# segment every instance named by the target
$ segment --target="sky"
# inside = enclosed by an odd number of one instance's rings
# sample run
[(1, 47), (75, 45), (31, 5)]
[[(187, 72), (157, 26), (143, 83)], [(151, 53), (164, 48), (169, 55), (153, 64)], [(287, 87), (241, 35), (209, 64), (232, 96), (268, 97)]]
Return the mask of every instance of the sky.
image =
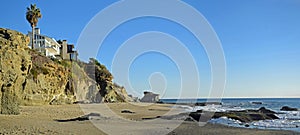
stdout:
[[(222, 46), (226, 67), (226, 85), (222, 93), (223, 97), (300, 97), (300, 0), (197, 0), (184, 0), (183, 2), (203, 15), (216, 34)], [(112, 29), (99, 46), (98, 53), (94, 56), (115, 75), (115, 82), (121, 85), (125, 85), (128, 93), (141, 97), (143, 91), (149, 90), (160, 94), (162, 98), (191, 98), (210, 97), (213, 76), (211, 64), (206, 48), (195, 36), (191, 31), (179, 23), (163, 18), (152, 16), (146, 16), (129, 20)], [(74, 43), (75, 47), (81, 38), (82, 33), (97, 15), (116, 1), (106, 0), (91, 0), (87, 2), (79, 1), (63, 1), (59, 0), (43, 1), (32, 0), (20, 1), (13, 1), (3, 0), (0, 16), (0, 27), (16, 30), (25, 34), (32, 29), (25, 18), (26, 7), (35, 2), (41, 10), (43, 16), (38, 23), (41, 33), (57, 39), (67, 39), (69, 43)], [(154, 51), (150, 49), (133, 58), (130, 64), (122, 66), (122, 62), (136, 51), (151, 47), (165, 48), (165, 53)], [(125, 15), (121, 14), (103, 18), (103, 24), (98, 28), (106, 28), (105, 21)], [(125, 75), (130, 81), (130, 87), (118, 72), (125, 70), (129, 72)], [(194, 63), (198, 72), (193, 72), (193, 68), (187, 65), (190, 59)], [(186, 68), (190, 69), (188, 78), (184, 78), (182, 70)], [(92, 48), (93, 44), (84, 44), (84, 48)], [(174, 52), (176, 56), (168, 56), (167, 52)], [(79, 57), (84, 57), (85, 53), (79, 51)], [(194, 18), (189, 18), (187, 22), (195, 22)], [(120, 56), (124, 48), (130, 49)], [(181, 17), (182, 12), (172, 13)], [(127, 12), (135, 10), (134, 8), (129, 8)], [(192, 78), (200, 78), (197, 82)], [(166, 12), (171, 8), (166, 6)], [(141, 5), (133, 5), (137, 8)], [(188, 55), (183, 54), (188, 51)]]

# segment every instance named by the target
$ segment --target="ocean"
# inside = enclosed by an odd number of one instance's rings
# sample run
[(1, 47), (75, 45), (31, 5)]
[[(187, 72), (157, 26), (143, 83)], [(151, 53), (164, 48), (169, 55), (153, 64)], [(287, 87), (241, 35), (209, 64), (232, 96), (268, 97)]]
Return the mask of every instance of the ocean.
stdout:
[[(219, 105), (215, 105), (199, 106), (191, 107), (182, 105), (187, 109), (185, 110), (189, 112), (200, 110), (220, 111), (222, 112), (232, 110), (258, 109), (262, 107), (272, 110), (278, 113), (277, 115), (280, 119), (272, 120), (264, 120), (251, 122), (251, 123), (243, 123), (237, 120), (234, 120), (229, 118), (223, 117), (216, 119), (212, 119), (208, 122), (222, 124), (230, 126), (246, 128), (245, 126), (247, 124), (247, 128), (272, 129), (290, 130), (300, 132), (300, 98), (234, 98), (212, 99), (201, 99), (161, 99), (162, 102), (167, 103), (175, 103), (188, 104), (192, 103), (215, 102), (219, 102), (223, 104)], [(288, 106), (294, 108), (298, 108), (298, 111), (283, 111), (279, 110), (284, 106)]]

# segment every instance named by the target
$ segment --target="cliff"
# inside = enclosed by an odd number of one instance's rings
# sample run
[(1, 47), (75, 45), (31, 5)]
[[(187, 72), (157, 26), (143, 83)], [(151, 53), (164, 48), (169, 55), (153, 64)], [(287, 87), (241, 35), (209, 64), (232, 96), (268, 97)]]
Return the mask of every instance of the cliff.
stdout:
[(94, 60), (89, 63), (79, 62), (74, 62), (62, 60), (51, 59), (44, 56), (38, 52), (30, 49), (27, 46), (29, 42), (29, 38), (23, 34), (19, 32), (11, 30), (0, 28), (0, 109), (0, 113), (5, 114), (18, 114), (18, 105), (34, 105), (57, 104), (70, 104), (78, 101), (91, 102), (124, 102), (131, 101), (131, 98), (127, 94), (124, 88), (112, 83), (113, 76), (111, 74), (106, 68), (97, 61)]

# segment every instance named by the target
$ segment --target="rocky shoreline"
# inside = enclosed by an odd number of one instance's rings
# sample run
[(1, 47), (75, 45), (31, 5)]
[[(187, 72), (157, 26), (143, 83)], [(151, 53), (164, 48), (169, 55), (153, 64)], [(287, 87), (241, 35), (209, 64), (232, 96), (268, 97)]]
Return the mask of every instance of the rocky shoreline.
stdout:
[[(240, 128), (226, 126), (224, 125), (208, 123), (204, 125), (199, 125), (199, 122), (195, 121), (185, 121), (175, 117), (168, 119), (166, 117), (171, 115), (164, 116), (174, 105), (167, 104), (127, 103), (102, 103), (100, 104), (84, 104), (80, 105), (76, 104), (70, 105), (57, 105), (53, 106), (49, 105), (39, 106), (21, 106), (20, 115), (0, 115), (0, 134), (69, 134), (87, 134), (91, 135), (96, 134), (100, 135), (109, 134), (168, 134), (172, 135), (177, 134), (220, 134), (227, 135), (238, 134), (249, 135), (253, 134), (266, 135), (277, 135), (286, 134), (293, 135), (298, 133), (289, 131), (260, 129)], [(153, 118), (158, 116), (162, 116), (160, 118), (144, 120), (141, 118)], [(123, 110), (128, 110), (136, 113), (122, 113)]]
[[(225, 117), (240, 121), (246, 123), (253, 122), (251, 121), (267, 120), (278, 119), (280, 118), (276, 116), (276, 112), (270, 110), (265, 108), (266, 107), (262, 107), (257, 110), (250, 109), (238, 111), (234, 111), (216, 112), (211, 112), (200, 110), (199, 110), (195, 112), (192, 112), (188, 115), (191, 117), (195, 120), (198, 121), (202, 121), (204, 122), (209, 120), (206, 118), (216, 118)], [(201, 118), (202, 117), (204, 118)]]
[[(300, 132), (299, 126), (299, 122), (296, 120), (300, 120), (299, 115), (299, 109), (294, 107), (286, 106), (282, 106), (281, 109), (276, 109), (276, 111), (269, 108), (263, 107), (264, 102), (248, 102), (255, 105), (252, 106), (261, 107), (257, 109), (249, 109), (237, 107), (231, 108), (233, 107), (224, 107), (221, 102), (198, 102), (196, 103), (173, 103), (174, 105), (178, 105), (182, 108), (184, 108), (191, 111), (174, 115), (164, 116), (159, 116), (156, 118), (167, 119), (167, 120), (174, 119), (178, 119), (187, 121), (202, 122), (209, 122), (222, 124), (229, 125), (236, 127), (253, 128), (257, 128), (261, 127), (278, 129), (283, 128), (287, 130), (291, 130), (293, 131)], [(154, 118), (145, 118), (146, 120), (151, 119), (156, 119)], [(160, 104), (164, 104), (162, 101)]]

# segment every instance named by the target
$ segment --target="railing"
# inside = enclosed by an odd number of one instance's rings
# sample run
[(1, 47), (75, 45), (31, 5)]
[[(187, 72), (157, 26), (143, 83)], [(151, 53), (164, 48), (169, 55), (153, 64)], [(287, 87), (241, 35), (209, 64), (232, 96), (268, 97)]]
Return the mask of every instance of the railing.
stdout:
[(50, 50), (48, 51), (51, 51), (53, 53), (57, 53), (58, 55), (59, 51), (59, 48), (57, 46), (53, 45), (47, 45), (44, 47)]

